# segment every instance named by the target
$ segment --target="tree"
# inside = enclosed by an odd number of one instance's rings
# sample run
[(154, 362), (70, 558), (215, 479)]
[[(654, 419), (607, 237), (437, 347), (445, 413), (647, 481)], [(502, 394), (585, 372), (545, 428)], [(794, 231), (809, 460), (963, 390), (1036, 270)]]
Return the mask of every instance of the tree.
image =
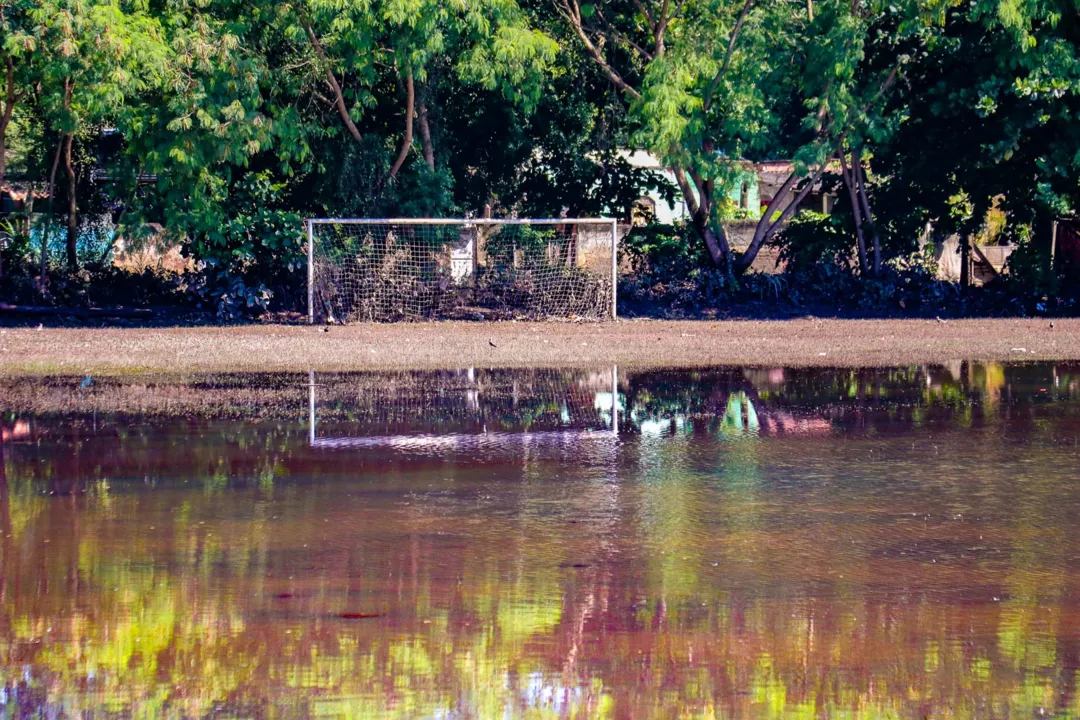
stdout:
[(28, 97), (32, 91), (32, 65), (35, 59), (27, 32), (32, 4), (26, 0), (9, 0), (0, 4), (0, 36), (3, 40), (0, 46), (0, 62), (4, 83), (3, 95), (0, 99), (0, 188), (6, 187), (7, 155), (7, 144), (8, 132), (16, 110)]
[[(766, 212), (760, 235), (748, 251), (736, 258), (718, 221), (724, 182), (738, 171), (737, 162), (746, 152), (762, 148), (775, 117), (770, 112), (769, 89), (781, 88), (787, 80), (774, 66), (775, 50), (770, 43), (772, 36), (789, 34), (801, 22), (802, 7), (778, 3), (757, 3), (753, 0), (638, 0), (584, 4), (576, 0), (554, 0), (556, 9), (576, 35), (580, 46), (605, 76), (626, 98), (637, 141), (658, 156), (674, 175), (696, 231), (704, 241), (715, 263), (743, 273), (761, 245), (798, 204), (784, 210), (780, 219)], [(823, 165), (820, 148), (798, 154), (797, 171), (783, 186), (775, 202), (782, 206), (810, 165)], [(809, 183), (800, 192), (805, 197)]]
[(149, 14), (142, 4), (112, 0), (85, 0), (76, 4), (59, 0), (37, 3), (28, 13), (28, 22), (7, 39), (5, 47), (20, 47), (33, 54), (36, 67), (33, 79), (46, 120), (59, 140), (50, 175), (50, 204), (54, 193), (56, 169), (62, 159), (67, 179), (67, 264), (70, 271), (77, 268), (78, 209), (77, 182), (73, 145), (76, 133), (92, 134), (124, 112), (130, 96), (147, 90), (164, 78), (170, 53), (160, 22)]
[(557, 49), (553, 40), (529, 26), (525, 15), (513, 0), (486, 0), (474, 3), (450, 4), (429, 0), (344, 5), (326, 0), (305, 0), (286, 4), (280, 14), (284, 35), (294, 40), (305, 38), (314, 56), (302, 65), (302, 76), (310, 85), (312, 95), (338, 116), (342, 128), (358, 143), (365, 143), (361, 122), (366, 112), (374, 110), (387, 95), (377, 92), (388, 76), (403, 97), (403, 130), (394, 159), (379, 184), (396, 181), (412, 149), (417, 121), (424, 162), (434, 172), (438, 154), (431, 119), (435, 75), (452, 74), (459, 83), (474, 84), (516, 99), (523, 110), (530, 111), (537, 102), (539, 84)]
[[(880, 110), (909, 57), (897, 52), (883, 65), (884, 52), (869, 57), (865, 51), (866, 40), (886, 25), (894, 31), (889, 40), (899, 46), (906, 38), (931, 36), (942, 20), (942, 7), (918, 0), (897, 3), (832, 1), (800, 3), (717, 0), (615, 0), (586, 5), (578, 0), (552, 0), (565, 21), (576, 33), (580, 46), (610, 82), (625, 94), (638, 141), (662, 159), (676, 177), (696, 230), (706, 243), (714, 261), (738, 274), (749, 268), (759, 250), (792, 216), (832, 159), (852, 155), (851, 169), (844, 172), (854, 197), (860, 237), (876, 238), (867, 188), (864, 143), (887, 129)], [(741, 155), (782, 150), (791, 151), (795, 166), (760, 221), (748, 249), (734, 254), (717, 219), (723, 186)], [(864, 270), (880, 267), (880, 251), (873, 262), (863, 262)], [(860, 258), (866, 256), (864, 239)]]
[(1006, 213), (1009, 234), (1020, 237), (1022, 228), (1032, 228), (1035, 244), (1022, 242), (1017, 261), (1033, 253), (1044, 258), (1028, 260), (1034, 274), (1046, 279), (1051, 219), (1080, 206), (1080, 129), (1074, 119), (1080, 110), (1080, 25), (1073, 2), (1029, 2), (1014, 7), (990, 3), (949, 10), (940, 36), (924, 50), (925, 58), (905, 72), (887, 111), (903, 119), (877, 146), (873, 155), (884, 179), (880, 191), (886, 233), (897, 247), (913, 241), (929, 223), (937, 237), (959, 232), (965, 247), (970, 236), (980, 229), (989, 209), (998, 204)]

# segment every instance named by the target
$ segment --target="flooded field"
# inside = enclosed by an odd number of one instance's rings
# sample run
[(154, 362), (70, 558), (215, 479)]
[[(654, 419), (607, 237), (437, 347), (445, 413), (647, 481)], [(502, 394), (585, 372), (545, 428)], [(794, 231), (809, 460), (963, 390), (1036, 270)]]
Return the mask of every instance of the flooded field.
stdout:
[(0, 380), (3, 441), (0, 468), (0, 714), (7, 717), (706, 718), (1073, 718), (1080, 714), (1080, 364), (956, 365), (862, 370), (723, 368), (705, 371), (473, 370), (419, 373), (238, 375)]

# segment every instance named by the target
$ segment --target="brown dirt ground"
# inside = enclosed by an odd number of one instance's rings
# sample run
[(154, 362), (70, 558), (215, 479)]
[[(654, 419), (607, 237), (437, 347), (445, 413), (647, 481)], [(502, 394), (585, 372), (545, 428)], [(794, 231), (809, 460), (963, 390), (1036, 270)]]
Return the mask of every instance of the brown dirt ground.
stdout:
[(627, 367), (684, 367), (730, 364), (766, 366), (876, 366), (946, 362), (952, 360), (1080, 360), (1080, 319), (1038, 320), (821, 320), (812, 318), (780, 321), (666, 321), (636, 320), (597, 324), (545, 323), (432, 323), (338, 326), (328, 328), (283, 325), (134, 329), (63, 329), (7, 328), (0, 330), (0, 375), (34, 375), (64, 373), (202, 372), (461, 368), (466, 367), (581, 367), (614, 364)]

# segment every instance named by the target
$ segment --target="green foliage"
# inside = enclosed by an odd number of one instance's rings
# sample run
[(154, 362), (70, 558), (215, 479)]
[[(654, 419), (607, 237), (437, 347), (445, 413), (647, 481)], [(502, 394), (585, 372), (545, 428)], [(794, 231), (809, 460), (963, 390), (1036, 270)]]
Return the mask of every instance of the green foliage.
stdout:
[[(1080, 32), (1074, 4), (1063, 2), (1017, 4), (979, 3), (971, 10), (952, 8), (946, 12), (941, 34), (904, 72), (903, 91), (892, 100), (890, 111), (903, 120), (875, 155), (875, 165), (888, 180), (880, 187), (883, 209), (897, 236), (911, 238), (930, 221), (940, 233), (978, 234), (991, 207), (1004, 211), (1004, 234), (1019, 241), (1020, 248), (1011, 267), (1014, 282), (1043, 294), (1055, 291), (1053, 278), (1048, 277), (1049, 218), (1080, 208), (1080, 131), (1075, 119), (1080, 108)], [(1024, 228), (1034, 229), (1026, 239)]]
[(703, 245), (692, 241), (693, 229), (685, 224), (671, 226), (655, 224), (633, 229), (624, 241), (625, 259), (632, 269), (620, 284), (620, 303), (643, 313), (652, 314), (658, 311), (667, 315), (678, 315), (725, 307), (734, 300), (741, 287), (729, 276), (715, 267)]
[(779, 249), (779, 261), (792, 273), (815, 272), (833, 274), (851, 272), (854, 264), (855, 239), (846, 217), (840, 213), (824, 214), (805, 210), (777, 235), (774, 245)]
[[(1017, 243), (1004, 291), (1029, 313), (1069, 293), (1049, 267), (1049, 220), (1080, 208), (1080, 23), (1073, 0), (848, 2), (774, 3), (716, 0), (523, 3), (509, 0), (446, 3), (435, 0), (291, 1), (2, 0), (0, 18), (0, 99), (10, 175), (43, 191), (52, 176), (58, 143), (71, 137), (74, 186), (61, 160), (52, 199), (37, 202), (35, 228), (46, 228), (46, 271), (58, 271), (68, 190), (77, 195), (78, 260), (98, 278), (110, 256), (116, 228), (161, 223), (203, 270), (183, 283), (212, 307), (295, 307), (304, 278), (300, 264), (302, 216), (629, 215), (644, 192), (685, 200), (693, 217), (686, 227), (636, 230), (626, 248), (640, 292), (649, 297), (692, 297), (688, 305), (716, 305), (753, 293), (808, 302), (835, 289), (881, 308), (953, 302), (925, 277), (918, 244), (924, 235), (979, 234), (991, 208), (999, 208), (994, 234)], [(719, 258), (701, 241), (710, 229), (720, 235), (721, 219), (740, 216), (725, 196), (751, 159), (793, 158), (796, 176), (804, 176), (838, 153), (865, 161), (869, 216), (861, 227), (877, 236), (886, 270), (875, 280), (855, 276), (853, 208), (831, 167), (820, 183), (839, 200), (831, 217), (806, 214), (789, 225), (777, 241), (788, 270), (782, 287), (707, 272)], [(5, 270), (42, 289), (37, 244), (19, 241), (2, 252)], [(679, 189), (665, 175), (630, 165), (623, 150), (646, 149), (687, 180)]]
[(624, 240), (623, 246), (626, 257), (635, 273), (649, 277), (650, 282), (667, 283), (686, 276), (695, 270), (707, 267), (711, 264), (707, 253), (699, 243), (687, 242), (692, 231), (686, 224), (672, 225), (651, 224), (631, 230)]
[(34, 84), (38, 101), (48, 124), (55, 133), (76, 133), (105, 122), (118, 122), (127, 114), (133, 99), (160, 86), (168, 73), (172, 55), (160, 18), (152, 15), (143, 3), (114, 0), (89, 0), (73, 3), (62, 1), (36, 3), (26, 14), (26, 24), (16, 29), (4, 39), (4, 50), (20, 63), (32, 65), (30, 81)]
[(367, 134), (359, 142), (346, 145), (337, 169), (333, 174), (332, 201), (327, 203), (327, 214), (336, 217), (441, 217), (461, 214), (453, 202), (453, 178), (446, 168), (430, 169), (425, 163), (415, 163), (408, 167), (391, 183), (384, 182), (390, 165), (391, 157), (384, 141), (374, 134)]
[(304, 239), (301, 216), (284, 203), (286, 184), (273, 181), (269, 172), (251, 173), (222, 195), (219, 202), (206, 205), (180, 218), (186, 229), (186, 252), (200, 261), (204, 273), (192, 288), (223, 317), (232, 318), (240, 307), (255, 311), (266, 309), (273, 295), (270, 285), (298, 294), (300, 285), (299, 270), (304, 264)]

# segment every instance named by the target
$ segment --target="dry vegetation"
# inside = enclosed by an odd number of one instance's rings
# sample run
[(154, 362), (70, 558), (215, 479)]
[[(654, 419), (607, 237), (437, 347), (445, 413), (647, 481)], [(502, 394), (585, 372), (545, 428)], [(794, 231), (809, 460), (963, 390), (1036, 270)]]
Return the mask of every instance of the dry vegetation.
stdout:
[(812, 318), (788, 321), (686, 322), (662, 321), (623, 321), (616, 323), (441, 323), (337, 326), (330, 328), (277, 325), (148, 329), (65, 329), (7, 328), (0, 331), (0, 375), (97, 373), (343, 370), (547, 366), (584, 367), (612, 364), (629, 367), (698, 366), (725, 364), (807, 366), (874, 366), (944, 362), (957, 359), (998, 360), (1080, 359), (1080, 320), (1011, 320), (896, 320), (878, 321), (822, 320)]

